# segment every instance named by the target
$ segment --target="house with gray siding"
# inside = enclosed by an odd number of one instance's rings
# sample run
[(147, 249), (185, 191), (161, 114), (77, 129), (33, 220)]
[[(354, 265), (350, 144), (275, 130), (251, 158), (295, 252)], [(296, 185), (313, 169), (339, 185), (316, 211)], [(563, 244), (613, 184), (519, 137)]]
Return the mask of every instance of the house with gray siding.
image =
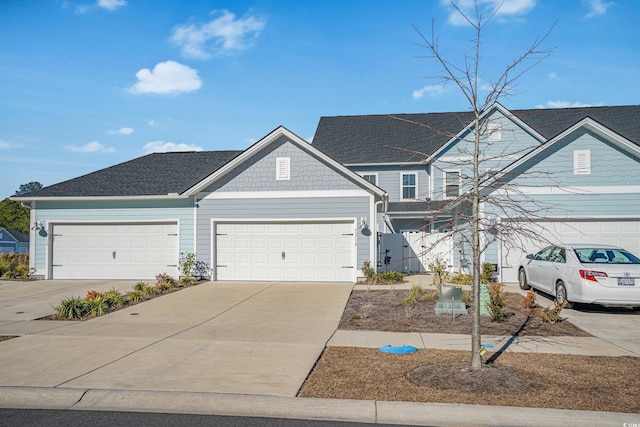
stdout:
[[(368, 261), (380, 270), (425, 271), (435, 256), (446, 261), (452, 272), (469, 271), (470, 250), (459, 230), (472, 172), (470, 138), (475, 133), (473, 116), (468, 112), (321, 117), (311, 145), (281, 126), (244, 151), (154, 153), (14, 198), (31, 206), (30, 262), (38, 277), (67, 278), (149, 279), (162, 271), (177, 277), (179, 255), (193, 252), (209, 269), (212, 280), (354, 281), (362, 275), (361, 266)], [(482, 113), (481, 127), (483, 190), (485, 195), (509, 195), (514, 202), (538, 213), (526, 225), (537, 240), (520, 239), (517, 246), (497, 241), (488, 246), (482, 261), (495, 264), (500, 281), (515, 282), (518, 262), (526, 254), (537, 250), (542, 241), (613, 243), (640, 254), (640, 106), (510, 110), (497, 103)], [(507, 206), (481, 205), (483, 216), (498, 226), (519, 220)]]
[(354, 282), (361, 274), (362, 263), (375, 257), (376, 242), (371, 218), (386, 208), (386, 194), (379, 188), (335, 161), (283, 127), (279, 127), (245, 151), (187, 152), (153, 154), (38, 190), (14, 199), (30, 203), (31, 219), (35, 229), (32, 235), (31, 262), (37, 276), (54, 279), (149, 279), (160, 273), (179, 276), (178, 261), (181, 254), (195, 253), (198, 260), (208, 265), (212, 280), (248, 280)]

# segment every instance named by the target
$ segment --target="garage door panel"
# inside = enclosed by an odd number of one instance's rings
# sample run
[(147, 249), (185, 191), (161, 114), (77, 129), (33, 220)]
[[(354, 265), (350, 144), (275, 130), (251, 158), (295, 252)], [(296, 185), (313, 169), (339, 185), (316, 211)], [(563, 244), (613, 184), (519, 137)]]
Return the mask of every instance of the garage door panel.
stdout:
[[(320, 280), (335, 281), (352, 281), (352, 270), (346, 273), (333, 271), (345, 265), (353, 265), (354, 248), (353, 223), (307, 222), (265, 223), (224, 223), (216, 224), (216, 244), (215, 252), (218, 280), (261, 280), (316, 281)], [(246, 236), (250, 245), (245, 251), (251, 255), (247, 257), (243, 254), (244, 242), (241, 249), (238, 244)], [(245, 231), (250, 230), (252, 235), (244, 235)], [(351, 234), (343, 237), (343, 230)], [(320, 262), (320, 257), (324, 257), (324, 262)]]
[(97, 224), (53, 224), (52, 263), (52, 277), (60, 279), (151, 279), (157, 274), (166, 272), (172, 275), (177, 275), (178, 238), (177, 223), (102, 223)]

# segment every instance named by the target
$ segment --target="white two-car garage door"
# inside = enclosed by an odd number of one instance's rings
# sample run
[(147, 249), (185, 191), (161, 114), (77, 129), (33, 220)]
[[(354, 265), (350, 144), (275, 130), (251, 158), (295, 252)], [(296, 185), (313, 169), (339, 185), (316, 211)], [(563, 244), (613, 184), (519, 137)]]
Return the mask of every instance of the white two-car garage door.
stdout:
[(534, 253), (551, 243), (588, 243), (617, 245), (623, 247), (636, 255), (640, 256), (640, 220), (634, 219), (600, 220), (602, 219), (582, 220), (563, 220), (559, 222), (546, 221), (537, 223), (532, 229), (546, 241), (540, 241), (528, 242), (524, 252), (517, 249), (503, 250), (502, 257), (502, 281), (506, 283), (517, 283), (517, 269), (520, 261), (529, 253)]
[(350, 282), (354, 281), (355, 257), (354, 221), (332, 221), (330, 222), (262, 222), (240, 223), (216, 223), (214, 228), (215, 232), (215, 260), (217, 280), (315, 281), (343, 281)]
[(151, 279), (161, 273), (167, 273), (175, 277), (177, 273), (178, 249), (178, 227), (176, 222), (152, 223), (95, 223), (73, 224), (54, 224), (52, 232), (51, 277), (55, 279)]

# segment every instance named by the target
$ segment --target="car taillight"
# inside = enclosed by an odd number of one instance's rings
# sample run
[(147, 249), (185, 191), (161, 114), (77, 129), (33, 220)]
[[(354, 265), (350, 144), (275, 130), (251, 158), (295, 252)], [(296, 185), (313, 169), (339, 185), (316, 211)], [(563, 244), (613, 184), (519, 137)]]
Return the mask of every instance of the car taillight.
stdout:
[(608, 275), (604, 272), (595, 271), (589, 270), (579, 270), (580, 277), (584, 279), (592, 281), (597, 282), (597, 277), (608, 277)]

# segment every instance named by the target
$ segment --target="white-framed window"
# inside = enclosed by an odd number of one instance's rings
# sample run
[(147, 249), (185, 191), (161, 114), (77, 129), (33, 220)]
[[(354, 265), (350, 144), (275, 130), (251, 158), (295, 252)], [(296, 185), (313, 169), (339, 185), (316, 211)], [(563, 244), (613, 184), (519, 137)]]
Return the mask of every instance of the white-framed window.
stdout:
[(417, 193), (417, 173), (401, 173), (401, 199), (416, 199)]
[(444, 171), (444, 198), (454, 198), (460, 195), (460, 170), (453, 170), (451, 171)]
[(574, 174), (590, 174), (591, 169), (590, 164), (590, 150), (574, 150)]
[(290, 157), (277, 157), (276, 160), (276, 180), (290, 180)]
[(500, 141), (502, 140), (501, 133), (501, 124), (499, 123), (488, 123), (487, 129), (488, 131), (488, 137), (489, 141)]
[(366, 180), (371, 183), (375, 185), (377, 185), (378, 178), (378, 174), (376, 173), (363, 173), (361, 176)]

